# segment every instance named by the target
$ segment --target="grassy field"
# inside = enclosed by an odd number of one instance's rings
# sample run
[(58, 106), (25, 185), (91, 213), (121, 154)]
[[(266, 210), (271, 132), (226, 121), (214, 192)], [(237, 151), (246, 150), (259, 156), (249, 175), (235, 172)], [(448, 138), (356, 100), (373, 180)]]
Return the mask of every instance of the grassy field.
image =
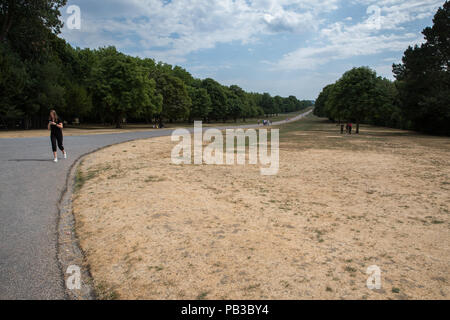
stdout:
[[(424, 299), (449, 299), (450, 239), (450, 139), (423, 135), (399, 130), (363, 126), (360, 135), (341, 135), (336, 125), (311, 116), (304, 120), (283, 126), (280, 131), (280, 170), (278, 176), (262, 177), (258, 166), (176, 166), (171, 164), (170, 157), (173, 144), (168, 137), (138, 141), (109, 147), (85, 158), (77, 173), (77, 190), (73, 200), (76, 228), (100, 298), (111, 299)], [(381, 290), (369, 290), (366, 285), (368, 267), (374, 265), (381, 269), (382, 286)]]
[[(152, 128), (152, 125), (142, 124), (132, 124), (126, 125), (121, 129), (116, 129), (114, 125), (103, 125), (83, 124), (79, 126), (69, 126), (64, 129), (64, 135), (67, 136), (92, 135), (97, 134), (123, 133), (127, 132), (140, 131), (159, 130)], [(245, 122), (241, 119), (236, 122), (232, 121), (216, 123), (206, 123), (202, 125), (205, 127), (219, 127), (233, 125), (240, 125), (255, 124), (264, 119), (269, 119), (273, 122), (285, 120), (296, 116), (309, 110), (310, 108), (297, 112), (280, 114), (277, 116), (267, 118), (263, 116), (256, 118), (247, 119)], [(12, 130), (8, 131), (4, 130), (0, 130), (0, 139), (5, 138), (18, 138), (41, 137), (48, 136), (49, 134), (48, 130), (42, 129), (38, 130)], [(192, 127), (194, 124), (182, 123), (165, 123), (165, 129), (179, 128), (182, 127)]]

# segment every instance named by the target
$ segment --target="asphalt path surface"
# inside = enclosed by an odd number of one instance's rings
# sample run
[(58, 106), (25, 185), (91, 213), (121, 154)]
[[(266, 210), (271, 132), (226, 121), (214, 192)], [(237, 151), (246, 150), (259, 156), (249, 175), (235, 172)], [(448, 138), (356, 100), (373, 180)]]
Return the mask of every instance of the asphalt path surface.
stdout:
[[(53, 164), (49, 137), (0, 139), (0, 299), (30, 299), (35, 300), (62, 299), (66, 298), (62, 271), (60, 269), (57, 258), (57, 238), (58, 202), (65, 188), (67, 176), (72, 165), (81, 157), (105, 146), (140, 139), (171, 135), (173, 130), (159, 130), (155, 131), (64, 137), (64, 144), (68, 154), (68, 158)], [(279, 125), (299, 120), (311, 112), (311, 111), (292, 118), (272, 124)], [(240, 126), (240, 128), (259, 127), (256, 125)], [(61, 154), (58, 150), (59, 158)]]

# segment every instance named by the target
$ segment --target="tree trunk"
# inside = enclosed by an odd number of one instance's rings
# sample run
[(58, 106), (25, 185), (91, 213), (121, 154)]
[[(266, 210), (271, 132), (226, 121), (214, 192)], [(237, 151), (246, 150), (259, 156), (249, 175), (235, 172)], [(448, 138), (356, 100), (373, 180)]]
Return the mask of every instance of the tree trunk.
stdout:
[(27, 115), (24, 119), (24, 128), (25, 130), (29, 130), (31, 126), (31, 120), (30, 116)]
[(120, 115), (119, 115), (117, 116), (116, 117), (116, 129), (121, 129), (122, 127), (122, 119)]
[(360, 121), (358, 119), (356, 129), (356, 134), (359, 134), (360, 125)]
[(13, 1), (11, 0), (9, 1), (8, 2), (8, 7), (4, 22), (2, 28), (0, 35), (0, 40), (1, 42), (6, 41), (7, 36), (12, 25), (13, 21)]

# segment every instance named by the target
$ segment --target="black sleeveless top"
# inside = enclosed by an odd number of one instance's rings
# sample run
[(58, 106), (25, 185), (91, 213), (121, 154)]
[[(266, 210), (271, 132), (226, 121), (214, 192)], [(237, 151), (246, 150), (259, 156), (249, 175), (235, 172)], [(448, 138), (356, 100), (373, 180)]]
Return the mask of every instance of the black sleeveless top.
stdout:
[[(62, 133), (62, 132), (61, 128), (60, 128), (55, 125), (50, 125), (51, 130), (51, 134), (54, 135), (58, 135)], [(55, 120), (57, 121), (53, 121), (57, 124), (61, 124), (63, 122), (59, 119)], [(48, 121), (51, 122), (51, 120)]]

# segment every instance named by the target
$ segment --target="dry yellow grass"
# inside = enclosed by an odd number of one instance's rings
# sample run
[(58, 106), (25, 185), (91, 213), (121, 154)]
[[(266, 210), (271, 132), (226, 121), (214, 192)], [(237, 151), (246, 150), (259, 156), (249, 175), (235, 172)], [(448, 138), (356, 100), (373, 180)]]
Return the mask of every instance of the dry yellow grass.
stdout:
[[(449, 203), (450, 199), (450, 139), (417, 135), (402, 131), (364, 127), (361, 136), (340, 136), (336, 126), (312, 118), (284, 127), (281, 132), (280, 171), (276, 177), (261, 177), (258, 166), (176, 166), (171, 164), (170, 157), (173, 144), (168, 137), (127, 143), (110, 147), (87, 156), (80, 167), (79, 189), (74, 198), (74, 212), (77, 224), (77, 231), (100, 296), (104, 298), (139, 299), (441, 299), (449, 299), (450, 241)], [(366, 288), (366, 268), (375, 264), (382, 269), (382, 290), (372, 291)]]

